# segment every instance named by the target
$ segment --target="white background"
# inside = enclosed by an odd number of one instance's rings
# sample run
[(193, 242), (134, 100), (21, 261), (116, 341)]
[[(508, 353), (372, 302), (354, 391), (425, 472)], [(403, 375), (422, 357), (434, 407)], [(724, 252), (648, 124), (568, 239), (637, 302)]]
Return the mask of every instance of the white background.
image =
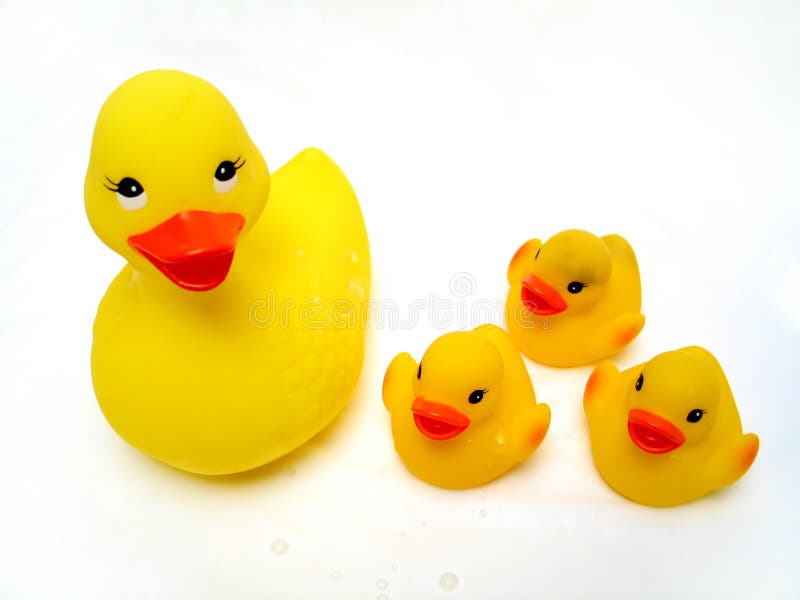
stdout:
[[(800, 235), (797, 170), (800, 157), (800, 8), (796, 2), (532, 2), (528, 3), (224, 2), (41, 3), (0, 1), (0, 422), (0, 598), (392, 598), (797, 598), (800, 594), (799, 460)], [(214, 479), (187, 475), (150, 460), (121, 442), (104, 420), (92, 393), (89, 365), (92, 322), (99, 299), (122, 263), (90, 230), (83, 209), (82, 185), (93, 123), (100, 105), (116, 85), (139, 71), (159, 67), (186, 69), (213, 82), (232, 100), (273, 171), (303, 147), (317, 145), (338, 161), (360, 196), (371, 237), (375, 298), (395, 302), (402, 318), (413, 300), (437, 296), (465, 309), (446, 329), (472, 326), (469, 308), (474, 301), (504, 298), (506, 262), (522, 241), (572, 227), (627, 236), (639, 256), (647, 324), (641, 337), (617, 359), (623, 368), (682, 345), (700, 344), (715, 352), (728, 373), (746, 430), (761, 435), (761, 451), (750, 473), (735, 486), (688, 506), (658, 510), (630, 503), (606, 487), (593, 467), (580, 403), (588, 368), (556, 370), (528, 363), (539, 399), (552, 407), (553, 424), (541, 450), (524, 465), (484, 488), (453, 493), (428, 486), (409, 476), (395, 454), (379, 390), (385, 366), (401, 350), (418, 356), (442, 330), (425, 312), (411, 328), (387, 323), (370, 331), (364, 372), (352, 403), (332, 427), (292, 455), (250, 474)], [(452, 294), (451, 277), (467, 272), (475, 285), (464, 298)], [(459, 578), (455, 591), (442, 591), (438, 580), (447, 571)], [(276, 539), (289, 545), (285, 555), (271, 551)]]

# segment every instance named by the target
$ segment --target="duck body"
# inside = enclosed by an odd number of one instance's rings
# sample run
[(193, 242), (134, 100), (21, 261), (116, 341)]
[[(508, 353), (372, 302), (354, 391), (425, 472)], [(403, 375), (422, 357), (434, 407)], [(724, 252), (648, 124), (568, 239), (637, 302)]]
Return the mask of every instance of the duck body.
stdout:
[(507, 329), (521, 352), (536, 362), (557, 367), (567, 367), (591, 364), (615, 354), (634, 339), (644, 326), (644, 317), (641, 313), (641, 288), (638, 264), (633, 250), (625, 239), (617, 235), (608, 235), (600, 238), (582, 230), (568, 230), (558, 233), (544, 244), (537, 239), (528, 240), (514, 255), (508, 269), (509, 291), (506, 306)]
[[(246, 137), (231, 151), (212, 152), (212, 161), (205, 161), (203, 148), (191, 154), (197, 140), (170, 141), (192, 159), (205, 164), (207, 173), (195, 178), (190, 167), (185, 187), (202, 187), (198, 194), (183, 193), (175, 182), (158, 179), (159, 168), (168, 166), (158, 155), (139, 158), (139, 166), (124, 160), (118, 175), (134, 173), (147, 193), (152, 212), (126, 228), (128, 263), (114, 280), (99, 307), (93, 330), (92, 377), (98, 402), (109, 423), (127, 441), (150, 456), (184, 470), (205, 474), (228, 474), (256, 468), (298, 447), (330, 423), (346, 404), (360, 374), (365, 333), (360, 318), (370, 285), (369, 245), (359, 204), (345, 176), (323, 152), (306, 149), (270, 177), (256, 148)], [(115, 201), (96, 187), (102, 173), (91, 162), (87, 180), (87, 211), (101, 239), (110, 227), (107, 214), (95, 214)], [(162, 86), (187, 87), (203, 108), (204, 94), (219, 93), (201, 80), (176, 72), (151, 72), (138, 77), (151, 78), (149, 91), (156, 94)], [(240, 154), (248, 161), (238, 168), (239, 197), (210, 190), (215, 163), (224, 172), (222, 158)], [(230, 215), (240, 215), (233, 228), (243, 228), (232, 248), (219, 241)], [(219, 118), (237, 123), (223, 105)], [(213, 123), (216, 113), (205, 110), (199, 115)], [(110, 216), (122, 220), (130, 215), (118, 210)], [(94, 202), (107, 202), (95, 210)]]
[(708, 351), (699, 347), (688, 347), (659, 355), (650, 361), (621, 372), (609, 361), (600, 363), (589, 378), (584, 395), (584, 407), (589, 426), (592, 452), (598, 470), (609, 486), (622, 495), (638, 503), (655, 506), (671, 506), (692, 501), (735, 482), (749, 469), (757, 454), (759, 441), (755, 434), (743, 434), (741, 422), (728, 382), (718, 362)]
[(550, 421), (550, 411), (547, 405), (536, 402), (534, 390), (523, 361), (506, 332), (496, 326), (484, 325), (474, 330), (448, 333), (434, 341), (418, 364), (407, 352), (397, 355), (386, 370), (383, 386), (384, 405), (391, 414), (391, 427), (396, 450), (406, 467), (417, 477), (436, 486), (447, 488), (468, 488), (484, 484), (498, 477), (534, 452), (545, 437)]

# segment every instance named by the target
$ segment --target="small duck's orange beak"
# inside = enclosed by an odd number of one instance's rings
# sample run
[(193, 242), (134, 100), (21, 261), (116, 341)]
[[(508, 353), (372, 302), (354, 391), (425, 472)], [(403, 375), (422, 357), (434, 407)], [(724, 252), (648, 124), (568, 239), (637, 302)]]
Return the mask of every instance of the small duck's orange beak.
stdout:
[(244, 217), (236, 213), (218, 213), (207, 211), (184, 211), (177, 214), (153, 228), (140, 234), (128, 237), (128, 244), (145, 257), (172, 282), (184, 289), (196, 291), (207, 291), (221, 284), (228, 274), (233, 258), (237, 239), (245, 223)]
[(541, 278), (533, 274), (529, 274), (522, 279), (521, 299), (525, 307), (533, 314), (545, 316), (559, 313), (565, 311), (567, 307), (566, 302), (557, 291)]
[(685, 436), (674, 424), (662, 417), (641, 409), (632, 409), (628, 416), (628, 432), (634, 444), (642, 450), (652, 454), (663, 454), (675, 450), (685, 442)]
[(413, 402), (411, 408), (414, 418), (415, 425), (422, 434), (430, 439), (438, 441), (450, 439), (462, 433), (470, 424), (470, 418), (449, 405), (426, 400), (418, 396)]

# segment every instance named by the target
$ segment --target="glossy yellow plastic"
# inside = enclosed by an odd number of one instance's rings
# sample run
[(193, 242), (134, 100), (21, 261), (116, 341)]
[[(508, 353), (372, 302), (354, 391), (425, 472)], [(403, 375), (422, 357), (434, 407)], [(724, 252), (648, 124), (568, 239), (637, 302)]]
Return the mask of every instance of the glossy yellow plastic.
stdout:
[(370, 258), (366, 231), (357, 199), (344, 175), (326, 155), (315, 149), (304, 150), (271, 177), (266, 164), (230, 103), (216, 88), (196, 77), (176, 71), (150, 71), (124, 82), (106, 101), (97, 120), (85, 184), (85, 204), (90, 223), (100, 239), (129, 262), (111, 284), (98, 309), (93, 331), (92, 374), (97, 399), (108, 421), (124, 440), (153, 457), (189, 472), (224, 475), (256, 468), (298, 447), (332, 421), (348, 401), (362, 366), (364, 333), (360, 317), (370, 286)]
[(759, 445), (758, 437), (751, 433), (743, 435), (741, 421), (725, 374), (713, 355), (701, 347), (688, 347), (658, 355), (648, 362), (621, 372), (609, 361), (601, 363), (593, 372), (587, 383), (584, 396), (584, 407), (589, 425), (593, 457), (600, 474), (615, 491), (638, 503), (656, 506), (670, 506), (689, 502), (733, 483), (745, 474), (755, 459)]
[(536, 403), (534, 389), (522, 359), (506, 332), (496, 326), (484, 325), (474, 330), (448, 333), (434, 340), (418, 364), (407, 352), (397, 355), (387, 369), (383, 384), (383, 401), (391, 416), (392, 433), (397, 452), (408, 469), (417, 477), (436, 486), (447, 488), (470, 488), (495, 479), (526, 458), (538, 448), (547, 433), (550, 421), (550, 410), (546, 404)]
[(537, 239), (528, 240), (514, 255), (508, 269), (509, 292), (506, 305), (507, 329), (520, 351), (536, 362), (557, 367), (567, 367), (591, 364), (617, 353), (637, 336), (644, 325), (644, 317), (641, 313), (641, 290), (638, 266), (634, 252), (626, 240), (617, 235), (608, 235), (601, 238), (583, 230), (566, 230), (555, 235), (543, 244)]

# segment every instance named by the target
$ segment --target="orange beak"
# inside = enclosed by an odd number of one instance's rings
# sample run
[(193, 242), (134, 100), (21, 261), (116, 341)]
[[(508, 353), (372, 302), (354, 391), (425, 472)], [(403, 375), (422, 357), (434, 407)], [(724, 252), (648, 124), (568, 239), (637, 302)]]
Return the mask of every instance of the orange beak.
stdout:
[(413, 402), (411, 408), (414, 418), (415, 425), (422, 434), (432, 440), (441, 441), (453, 438), (463, 432), (470, 424), (470, 418), (449, 405), (428, 401), (418, 396)]
[(641, 409), (633, 409), (629, 412), (628, 421), (628, 432), (634, 444), (642, 450), (652, 454), (663, 454), (675, 450), (685, 442), (685, 436), (674, 424), (662, 417)]
[(544, 316), (560, 313), (567, 308), (567, 303), (556, 290), (541, 278), (532, 274), (530, 274), (522, 279), (521, 299), (525, 307), (533, 314)]
[(128, 238), (129, 245), (145, 257), (170, 280), (181, 288), (196, 291), (206, 291), (214, 288), (224, 281), (230, 269), (238, 237), (245, 223), (244, 217), (236, 213), (218, 213), (206, 211), (183, 211), (151, 229)]

